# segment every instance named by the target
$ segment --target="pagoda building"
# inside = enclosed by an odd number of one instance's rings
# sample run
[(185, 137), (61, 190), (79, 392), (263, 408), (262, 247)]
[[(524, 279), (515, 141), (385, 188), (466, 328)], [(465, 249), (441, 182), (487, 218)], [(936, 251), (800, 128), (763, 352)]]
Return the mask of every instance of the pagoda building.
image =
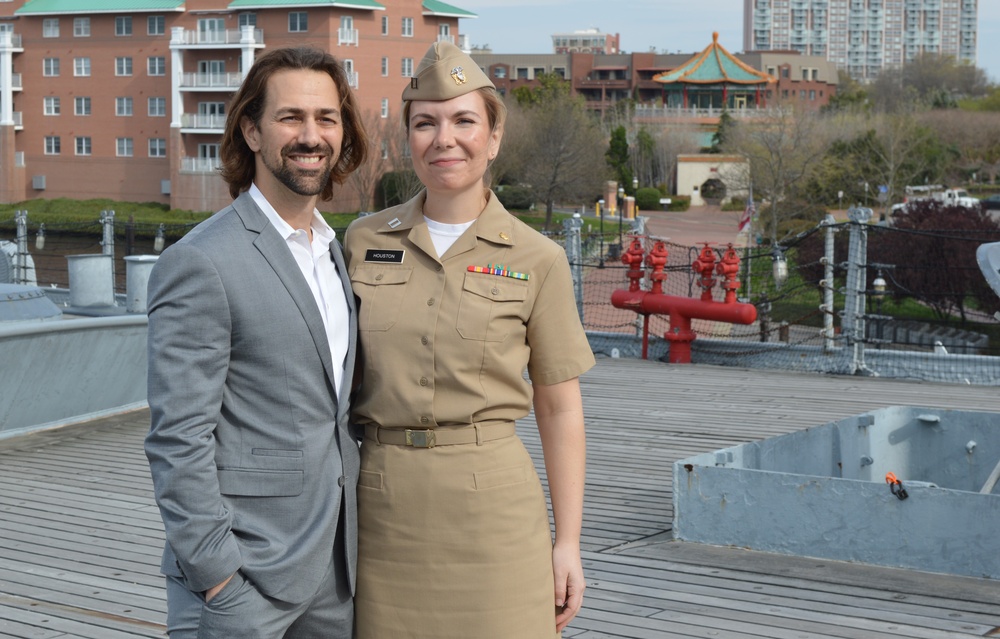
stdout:
[(701, 52), (677, 68), (654, 76), (653, 80), (663, 85), (663, 105), (670, 107), (705, 109), (724, 109), (759, 108), (764, 107), (769, 86), (778, 83), (776, 78), (753, 68), (735, 57), (718, 42), (718, 33), (714, 32), (712, 43)]

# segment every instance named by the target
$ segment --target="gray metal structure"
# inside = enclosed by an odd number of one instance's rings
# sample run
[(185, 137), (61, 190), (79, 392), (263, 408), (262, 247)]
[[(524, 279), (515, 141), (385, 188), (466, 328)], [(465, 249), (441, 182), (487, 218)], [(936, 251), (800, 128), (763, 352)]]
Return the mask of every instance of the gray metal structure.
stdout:
[[(817, 427), (690, 457), (674, 463), (674, 535), (676, 539), (795, 555), (857, 562), (1000, 580), (1000, 555), (996, 551), (996, 523), (1000, 514), (1000, 495), (990, 494), (996, 482), (991, 475), (1000, 460), (1000, 414), (897, 406), (869, 412)], [(902, 482), (905, 498), (893, 491), (885, 478), (890, 472)]]

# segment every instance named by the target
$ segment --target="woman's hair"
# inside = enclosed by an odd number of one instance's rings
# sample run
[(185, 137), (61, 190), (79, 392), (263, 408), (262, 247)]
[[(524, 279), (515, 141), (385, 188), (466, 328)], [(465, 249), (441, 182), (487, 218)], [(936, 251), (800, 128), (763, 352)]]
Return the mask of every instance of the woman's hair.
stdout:
[(248, 145), (243, 135), (241, 124), (245, 117), (259, 129), (267, 96), (268, 80), (277, 72), (288, 70), (308, 70), (326, 73), (333, 79), (341, 100), (340, 108), (344, 132), (340, 155), (321, 194), (323, 200), (331, 200), (334, 183), (340, 184), (365, 161), (368, 147), (367, 135), (362, 124), (361, 114), (345, 71), (339, 62), (329, 54), (311, 47), (292, 47), (268, 51), (254, 62), (230, 105), (220, 151), (221, 162), (220, 173), (229, 186), (229, 192), (233, 198), (250, 188), (255, 176), (255, 154)]
[[(505, 105), (493, 87), (482, 87), (475, 90), (482, 96), (487, 114), (488, 120), (491, 130), (502, 130), (506, 119), (507, 110)], [(409, 133), (409, 123), (412, 101), (405, 101), (403, 105), (403, 111), (402, 116), (405, 129)]]

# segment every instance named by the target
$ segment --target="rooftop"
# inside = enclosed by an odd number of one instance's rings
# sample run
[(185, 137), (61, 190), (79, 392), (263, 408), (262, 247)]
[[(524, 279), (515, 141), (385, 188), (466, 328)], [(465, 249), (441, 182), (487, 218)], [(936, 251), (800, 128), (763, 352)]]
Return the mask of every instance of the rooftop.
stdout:
[[(567, 639), (675, 639), (686, 637), (725, 639), (949, 639), (979, 637), (1000, 633), (1000, 582), (672, 541), (672, 462), (692, 455), (818, 425), (888, 405), (915, 405), (1000, 412), (1000, 397), (995, 388), (858, 377), (842, 377), (602, 358), (582, 379), (588, 437), (587, 493), (582, 541), (588, 584), (583, 611), (564, 634)], [(163, 638), (165, 611), (162, 577), (157, 573), (163, 536), (141, 443), (149, 425), (147, 409), (53, 431), (0, 441), (0, 636), (99, 639)], [(518, 424), (518, 432), (540, 468), (542, 452), (532, 417)]]

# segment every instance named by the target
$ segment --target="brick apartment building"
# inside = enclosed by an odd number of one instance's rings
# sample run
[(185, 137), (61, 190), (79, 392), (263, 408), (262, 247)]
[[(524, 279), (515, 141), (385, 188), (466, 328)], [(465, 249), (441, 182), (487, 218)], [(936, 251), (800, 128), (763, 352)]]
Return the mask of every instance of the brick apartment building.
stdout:
[[(166, 203), (175, 208), (205, 211), (219, 209), (232, 199), (215, 171), (227, 105), (255, 57), (265, 50), (292, 45), (314, 45), (342, 59), (362, 106), (384, 118), (397, 117), (401, 90), (431, 43), (443, 39), (458, 43), (459, 20), (476, 15), (436, 0), (24, 0), (0, 2), (0, 202), (16, 202), (34, 198), (105, 198)], [(327, 210), (357, 210), (356, 197), (347, 187), (338, 189)]]

